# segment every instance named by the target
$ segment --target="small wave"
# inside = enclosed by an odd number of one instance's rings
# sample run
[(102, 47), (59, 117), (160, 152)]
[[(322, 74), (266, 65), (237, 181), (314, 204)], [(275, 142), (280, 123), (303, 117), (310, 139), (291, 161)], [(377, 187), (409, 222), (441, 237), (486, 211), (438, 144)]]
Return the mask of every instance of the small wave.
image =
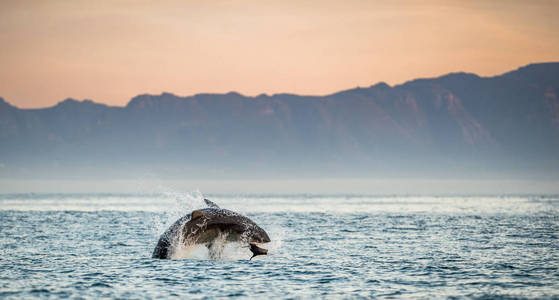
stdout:
[(90, 287), (105, 287), (110, 288), (111, 286), (110, 284), (102, 282), (96, 282), (92, 284), (91, 283)]

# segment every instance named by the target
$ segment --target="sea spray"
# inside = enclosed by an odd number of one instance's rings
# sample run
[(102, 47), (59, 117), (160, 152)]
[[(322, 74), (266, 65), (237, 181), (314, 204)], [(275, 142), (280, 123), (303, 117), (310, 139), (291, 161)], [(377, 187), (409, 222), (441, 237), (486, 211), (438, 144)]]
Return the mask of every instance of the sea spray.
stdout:
[(160, 198), (173, 199), (172, 204), (165, 207), (163, 207), (163, 212), (152, 217), (154, 243), (156, 243), (159, 238), (165, 231), (168, 228), (179, 219), (194, 210), (205, 206), (202, 193), (198, 190), (187, 193), (181, 193), (164, 186), (158, 186), (157, 189), (160, 193)]

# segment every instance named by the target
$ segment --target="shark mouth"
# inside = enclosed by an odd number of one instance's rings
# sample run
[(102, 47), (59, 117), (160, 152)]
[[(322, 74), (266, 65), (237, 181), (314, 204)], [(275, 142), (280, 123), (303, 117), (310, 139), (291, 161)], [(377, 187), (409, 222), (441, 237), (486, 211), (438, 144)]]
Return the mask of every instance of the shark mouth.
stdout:
[(267, 249), (262, 248), (258, 247), (258, 243), (252, 242), (250, 244), (249, 242), (250, 250), (253, 254), (251, 258), (248, 260), (252, 260), (255, 256), (262, 255), (267, 255), (268, 251)]

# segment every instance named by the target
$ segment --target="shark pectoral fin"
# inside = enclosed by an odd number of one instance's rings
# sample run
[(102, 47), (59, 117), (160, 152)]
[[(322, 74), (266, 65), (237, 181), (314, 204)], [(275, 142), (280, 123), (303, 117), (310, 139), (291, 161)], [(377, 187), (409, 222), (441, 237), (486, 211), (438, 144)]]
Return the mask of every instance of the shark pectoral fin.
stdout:
[(193, 220), (199, 218), (206, 215), (205, 214), (205, 213), (199, 210), (194, 210), (191, 214), (191, 220)]

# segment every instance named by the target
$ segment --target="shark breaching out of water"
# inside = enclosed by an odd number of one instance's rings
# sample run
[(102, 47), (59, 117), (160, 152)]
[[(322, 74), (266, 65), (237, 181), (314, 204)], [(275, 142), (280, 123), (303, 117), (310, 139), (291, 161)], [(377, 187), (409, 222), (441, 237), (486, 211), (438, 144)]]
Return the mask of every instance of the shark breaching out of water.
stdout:
[(182, 245), (186, 246), (195, 245), (204, 245), (208, 248), (211, 259), (217, 259), (223, 249), (223, 244), (219, 240), (244, 243), (248, 246), (253, 254), (251, 258), (260, 255), (266, 255), (268, 251), (257, 245), (270, 242), (270, 238), (266, 232), (249, 218), (235, 212), (221, 208), (210, 200), (203, 199), (208, 207), (203, 209), (195, 210), (191, 213), (179, 219), (162, 234), (152, 254), (152, 258), (170, 259), (178, 248)]

